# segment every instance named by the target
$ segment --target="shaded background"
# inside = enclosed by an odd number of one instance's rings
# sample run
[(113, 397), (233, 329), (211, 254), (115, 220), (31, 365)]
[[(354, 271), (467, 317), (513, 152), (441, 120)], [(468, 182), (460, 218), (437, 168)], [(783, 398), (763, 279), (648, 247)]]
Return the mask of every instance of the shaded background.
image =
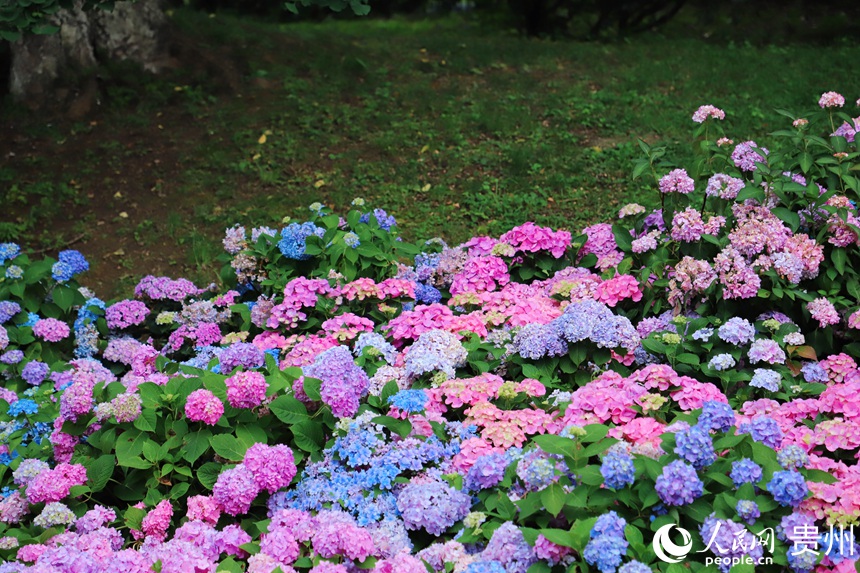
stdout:
[[(6, 95), (0, 114), (0, 241), (12, 240), (40, 253), (75, 247), (90, 257), (93, 269), (84, 279), (103, 296), (120, 295), (145, 274), (187, 276), (200, 282), (216, 281), (222, 229), (233, 224), (280, 226), (283, 217), (303, 217), (314, 200), (344, 211), (356, 195), (396, 215), (404, 235), (416, 239), (441, 235), (454, 244), (476, 234), (498, 234), (526, 220), (573, 229), (607, 218), (626, 202), (657, 203), (653, 182), (629, 177), (640, 139), (669, 147), (668, 157), (681, 164), (692, 156), (692, 111), (706, 102), (727, 110), (727, 129), (736, 141), (759, 137), (787, 124), (777, 109), (800, 113), (814, 105), (823, 90), (845, 93), (852, 116), (860, 92), (857, 2), (770, 2), (751, 0), (721, 3), (689, 2), (444, 1), (370, 0), (370, 16), (302, 6), (296, 16), (279, 2), (234, 0), (168, 2), (164, 45), (169, 61), (158, 75), (129, 62), (102, 61), (97, 69), (61, 78), (46, 101), (17, 101)], [(10, 43), (0, 48), (1, 86), (9, 87)]]

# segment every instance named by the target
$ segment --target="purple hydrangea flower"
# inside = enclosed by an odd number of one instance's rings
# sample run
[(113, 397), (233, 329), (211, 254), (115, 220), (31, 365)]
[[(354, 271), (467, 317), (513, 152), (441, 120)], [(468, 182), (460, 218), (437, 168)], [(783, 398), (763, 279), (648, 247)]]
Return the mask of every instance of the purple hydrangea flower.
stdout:
[(662, 473), (655, 482), (655, 489), (663, 503), (670, 506), (677, 506), (691, 503), (703, 493), (704, 484), (699, 478), (694, 467), (681, 460), (676, 460), (663, 467)]

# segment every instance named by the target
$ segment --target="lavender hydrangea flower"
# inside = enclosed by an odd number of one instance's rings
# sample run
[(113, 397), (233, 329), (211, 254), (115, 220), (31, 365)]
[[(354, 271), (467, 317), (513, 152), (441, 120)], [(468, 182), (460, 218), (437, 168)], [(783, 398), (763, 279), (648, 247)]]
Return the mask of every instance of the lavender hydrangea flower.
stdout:
[(603, 458), (600, 471), (606, 486), (613, 489), (620, 489), (633, 484), (635, 477), (635, 470), (632, 458), (627, 454), (620, 452), (610, 452)]
[(681, 460), (676, 460), (663, 467), (662, 473), (655, 482), (655, 489), (663, 503), (670, 506), (677, 506), (691, 503), (703, 494), (704, 484), (699, 478), (694, 467)]
[(562, 340), (557, 329), (551, 324), (530, 323), (522, 327), (513, 339), (513, 350), (524, 358), (535, 360), (548, 356), (561, 356), (567, 353), (568, 349), (566, 342)]
[(722, 353), (712, 357), (708, 364), (708, 367), (718, 371), (728, 370), (736, 365), (736, 361), (732, 355), (727, 353)]
[(718, 335), (720, 339), (736, 346), (748, 344), (754, 339), (755, 333), (755, 328), (750, 322), (745, 319), (737, 317), (733, 317), (720, 326), (718, 330)]
[(705, 468), (716, 460), (716, 456), (711, 438), (707, 431), (697, 426), (688, 429), (680, 431), (675, 434), (676, 438), (676, 442), (675, 453), (685, 460), (693, 465), (693, 467), (700, 470)]
[(738, 428), (738, 433), (749, 433), (754, 440), (763, 444), (773, 449), (777, 449), (781, 445), (783, 438), (783, 434), (777, 422), (772, 418), (765, 416), (756, 416), (748, 423), (741, 424)]
[(743, 458), (733, 462), (730, 476), (735, 488), (740, 488), (743, 484), (748, 483), (757, 484), (762, 478), (762, 468), (757, 464), (748, 458)]
[(697, 425), (707, 431), (714, 430), (726, 432), (734, 425), (735, 419), (735, 414), (733, 409), (728, 404), (714, 400), (710, 400), (703, 403), (702, 412), (698, 419)]
[(510, 462), (507, 453), (498, 453), (486, 454), (476, 459), (466, 475), (464, 481), (464, 486), (467, 490), (474, 491), (493, 487), (503, 480), (506, 469)]
[(793, 471), (779, 471), (774, 473), (773, 477), (767, 485), (767, 489), (772, 495), (775, 501), (784, 506), (798, 506), (806, 497), (808, 490), (805, 479), (799, 472)]
[(801, 448), (794, 444), (789, 444), (780, 450), (777, 454), (777, 458), (778, 462), (783, 468), (788, 470), (793, 469), (799, 469), (805, 467), (809, 462), (809, 455)]
[(773, 370), (760, 368), (756, 368), (753, 376), (750, 382), (750, 386), (765, 389), (772, 392), (778, 392), (782, 378), (780, 374)]
[(406, 528), (411, 530), (422, 529), (433, 535), (440, 535), (450, 527), (467, 515), (471, 508), (471, 498), (467, 495), (442, 482), (419, 483), (413, 482), (406, 485), (397, 497), (397, 508), (401, 514)]

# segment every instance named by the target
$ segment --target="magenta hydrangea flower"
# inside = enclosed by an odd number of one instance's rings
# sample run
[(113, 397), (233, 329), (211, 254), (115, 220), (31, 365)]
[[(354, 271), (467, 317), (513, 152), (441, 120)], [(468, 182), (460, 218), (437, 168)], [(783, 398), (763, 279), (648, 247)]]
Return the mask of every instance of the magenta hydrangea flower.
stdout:
[(186, 417), (191, 421), (198, 421), (203, 422), (209, 425), (215, 425), (220, 419), (224, 412), (224, 406), (220, 399), (210, 391), (205, 389), (198, 389), (189, 394), (186, 401), (185, 410)]
[(233, 408), (253, 408), (261, 405), (266, 396), (266, 392), (268, 385), (264, 376), (258, 372), (247, 372), (241, 371), (226, 379), (227, 393), (228, 401)]
[(143, 534), (147, 537), (151, 537), (159, 541), (164, 541), (173, 515), (173, 509), (169, 500), (163, 500), (143, 518), (141, 527)]
[(661, 192), (665, 194), (670, 193), (675, 193), (688, 194), (694, 191), (695, 182), (684, 169), (674, 169), (666, 175), (661, 178), (659, 182), (659, 188)]
[(243, 463), (251, 472), (258, 487), (262, 490), (266, 490), (271, 494), (289, 485), (297, 471), (292, 450), (286, 445), (269, 446), (262, 443), (253, 444), (247, 451)]
[(70, 335), (70, 329), (67, 324), (59, 320), (52, 318), (45, 318), (37, 321), (33, 328), (33, 334), (37, 337), (49, 342), (58, 342), (66, 338)]
[(255, 481), (253, 473), (242, 463), (221, 473), (213, 487), (213, 497), (224, 511), (230, 515), (235, 516), (247, 513), (260, 490)]
[(144, 302), (133, 300), (124, 300), (116, 303), (107, 308), (105, 312), (105, 317), (108, 327), (112, 329), (123, 329), (143, 323), (150, 311)]
[(221, 514), (221, 510), (219, 505), (216, 500), (209, 496), (196, 495), (192, 496), (187, 499), (187, 516), (190, 521), (200, 520), (214, 526), (218, 521)]

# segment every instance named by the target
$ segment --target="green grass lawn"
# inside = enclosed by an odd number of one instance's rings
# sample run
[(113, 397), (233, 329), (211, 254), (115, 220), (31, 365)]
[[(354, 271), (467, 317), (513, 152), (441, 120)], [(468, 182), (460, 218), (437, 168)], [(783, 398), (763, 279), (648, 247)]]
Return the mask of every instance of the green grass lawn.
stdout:
[[(669, 157), (681, 164), (691, 156), (692, 111), (708, 102), (727, 111), (726, 129), (737, 142), (785, 127), (777, 107), (799, 112), (814, 105), (822, 91), (838, 90), (852, 102), (860, 95), (860, 79), (849, 64), (860, 60), (860, 46), (759, 46), (689, 37), (683, 19), (663, 31), (612, 44), (529, 39), (460, 19), (416, 21), (372, 20), (282, 25), (180, 12), (172, 20), (202, 52), (224, 60), (235, 85), (228, 91), (203, 74), (178, 71), (158, 79), (142, 79), (138, 72), (114, 70), (97, 124), (61, 122), (45, 127), (35, 116), (18, 127), (30, 137), (74, 147), (80, 157), (61, 168), (48, 156), (51, 146), (0, 169), (0, 185), (15, 191), (21, 210), (10, 235), (33, 248), (46, 248), (76, 236), (78, 249), (96, 248), (93, 210), (109, 208), (117, 213), (102, 230), (122, 252), (103, 266), (104, 275), (119, 280), (157, 271), (211, 279), (222, 228), (231, 224), (278, 225), (284, 216), (302, 217), (313, 200), (344, 210), (357, 195), (395, 215), (409, 238), (441, 236), (454, 243), (476, 234), (496, 234), (527, 220), (573, 230), (608, 217), (630, 200), (653, 206), (659, 201), (652, 181), (630, 179), (633, 161), (640, 156), (638, 138), (670, 147)], [(142, 148), (152, 156), (168, 145), (171, 166), (153, 162), (154, 178), (131, 209), (126, 202), (139, 177), (126, 172)], [(65, 198), (64, 208), (48, 208), (44, 190), (53, 189)], [(168, 260), (158, 250), (169, 243), (174, 251)]]

